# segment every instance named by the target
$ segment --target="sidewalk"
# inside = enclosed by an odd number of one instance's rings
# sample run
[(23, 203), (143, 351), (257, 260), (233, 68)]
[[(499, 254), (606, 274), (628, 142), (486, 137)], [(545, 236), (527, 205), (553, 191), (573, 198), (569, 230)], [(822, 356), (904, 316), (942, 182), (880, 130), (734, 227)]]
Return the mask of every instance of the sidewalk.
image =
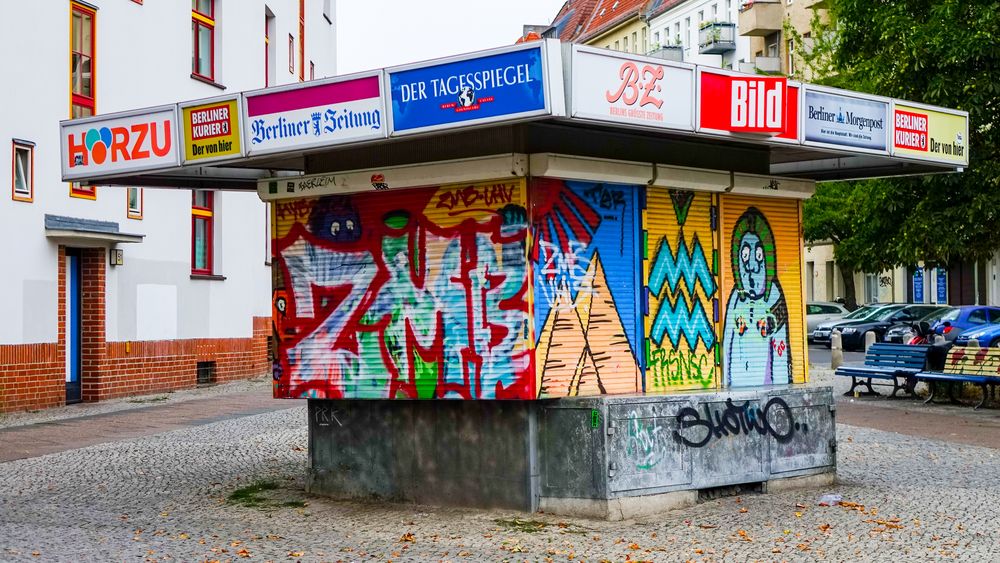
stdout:
[(39, 456), (99, 444), (118, 441), (226, 420), (301, 406), (301, 401), (272, 399), (270, 381), (267, 377), (192, 390), (142, 397), (136, 397), (101, 403), (73, 405), (31, 413), (10, 414), (0, 420), (0, 463)]

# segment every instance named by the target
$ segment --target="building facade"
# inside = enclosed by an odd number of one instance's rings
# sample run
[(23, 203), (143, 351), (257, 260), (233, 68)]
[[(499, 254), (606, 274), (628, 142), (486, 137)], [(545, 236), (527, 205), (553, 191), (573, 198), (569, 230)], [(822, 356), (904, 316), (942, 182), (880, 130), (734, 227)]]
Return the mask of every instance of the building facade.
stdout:
[(647, 16), (653, 50), (672, 48), (678, 49), (683, 52), (682, 61), (703, 65), (738, 70), (739, 64), (749, 60), (750, 39), (737, 34), (738, 0), (653, 0), (647, 6)]
[(790, 35), (785, 28), (786, 24), (797, 32), (803, 42), (807, 43), (806, 48), (811, 40), (811, 23), (815, 15), (824, 18), (827, 6), (825, 0), (742, 0), (739, 9), (739, 34), (750, 39), (750, 60), (741, 70), (748, 72), (778, 73), (799, 79), (809, 80), (800, 59), (796, 54), (795, 38)]
[[(0, 219), (13, 272), (0, 282), (7, 299), (0, 331), (0, 412), (39, 408), (189, 387), (196, 384), (259, 375), (268, 371), (267, 340), (270, 333), (270, 249), (266, 208), (254, 194), (80, 185), (61, 181), (58, 122), (68, 119), (329, 76), (336, 74), (334, 8), (333, 0), (195, 0), (191, 3), (96, 0), (66, 1), (12, 3), (5, 20), (3, 73), (18, 80), (0, 94), (5, 109), (0, 124), (0, 140), (9, 144), (10, 165), (0, 167), (0, 181), (11, 190), (0, 201)], [(129, 158), (125, 131), (92, 130), (80, 139), (92, 158)], [(177, 131), (132, 131), (151, 136), (154, 148), (176, 140)]]

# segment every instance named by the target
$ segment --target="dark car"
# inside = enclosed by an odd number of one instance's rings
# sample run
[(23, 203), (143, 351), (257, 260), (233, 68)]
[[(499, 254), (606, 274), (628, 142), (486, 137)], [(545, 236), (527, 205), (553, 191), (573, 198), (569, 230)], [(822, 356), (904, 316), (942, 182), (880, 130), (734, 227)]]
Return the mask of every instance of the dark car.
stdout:
[[(886, 333), (884, 337), (884, 342), (901, 343), (907, 343), (915, 336), (916, 332), (913, 326), (915, 322), (906, 322), (897, 324), (890, 328)], [(945, 306), (941, 306), (915, 321), (917, 322), (926, 322), (930, 325), (932, 325), (953, 310), (955, 307)]]
[(811, 336), (812, 342), (825, 344), (828, 349), (830, 346), (830, 338), (833, 327), (845, 322), (852, 321), (863, 320), (872, 317), (880, 311), (888, 307), (898, 310), (905, 305), (900, 305), (880, 303), (869, 304), (859, 308), (840, 319), (834, 320), (819, 324), (813, 332)]
[(943, 335), (947, 341), (954, 341), (961, 333), (972, 328), (1000, 322), (1000, 307), (980, 306), (974, 305), (972, 306), (960, 306), (943, 317), (931, 327), (934, 333)]
[(902, 305), (899, 309), (885, 308), (868, 319), (844, 322), (836, 325), (835, 330), (840, 330), (842, 337), (842, 345), (844, 350), (862, 350), (864, 346), (864, 334), (870, 331), (874, 333), (876, 342), (883, 341), (885, 334), (889, 328), (898, 323), (914, 321), (938, 308), (938, 305)]

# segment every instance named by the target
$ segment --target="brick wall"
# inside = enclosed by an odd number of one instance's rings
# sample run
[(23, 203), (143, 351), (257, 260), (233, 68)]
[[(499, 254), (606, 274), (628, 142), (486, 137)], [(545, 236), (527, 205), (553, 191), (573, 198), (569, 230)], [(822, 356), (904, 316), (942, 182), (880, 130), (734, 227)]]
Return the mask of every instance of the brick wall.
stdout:
[(0, 346), (0, 412), (4, 412), (39, 409), (65, 404), (65, 361), (60, 346), (55, 343), (40, 344), (12, 345)]

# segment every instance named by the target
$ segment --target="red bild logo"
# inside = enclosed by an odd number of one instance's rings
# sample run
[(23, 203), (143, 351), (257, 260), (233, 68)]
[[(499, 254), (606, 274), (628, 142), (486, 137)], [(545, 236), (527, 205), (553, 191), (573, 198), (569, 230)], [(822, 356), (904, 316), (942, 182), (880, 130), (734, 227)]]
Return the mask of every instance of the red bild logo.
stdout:
[(153, 156), (162, 157), (170, 152), (172, 146), (171, 121), (140, 123), (124, 126), (93, 128), (77, 135), (70, 134), (67, 138), (69, 167), (107, 164), (147, 159)]
[(785, 131), (787, 121), (786, 117), (789, 107), (787, 79), (777, 77), (739, 77), (708, 72), (703, 72), (701, 76), (700, 115), (700, 127), (733, 132), (758, 133), (781, 133)]
[(896, 148), (907, 149), (921, 151), (928, 151), (928, 115), (916, 113), (896, 109), (894, 117), (895, 130), (894, 135), (894, 143)]

